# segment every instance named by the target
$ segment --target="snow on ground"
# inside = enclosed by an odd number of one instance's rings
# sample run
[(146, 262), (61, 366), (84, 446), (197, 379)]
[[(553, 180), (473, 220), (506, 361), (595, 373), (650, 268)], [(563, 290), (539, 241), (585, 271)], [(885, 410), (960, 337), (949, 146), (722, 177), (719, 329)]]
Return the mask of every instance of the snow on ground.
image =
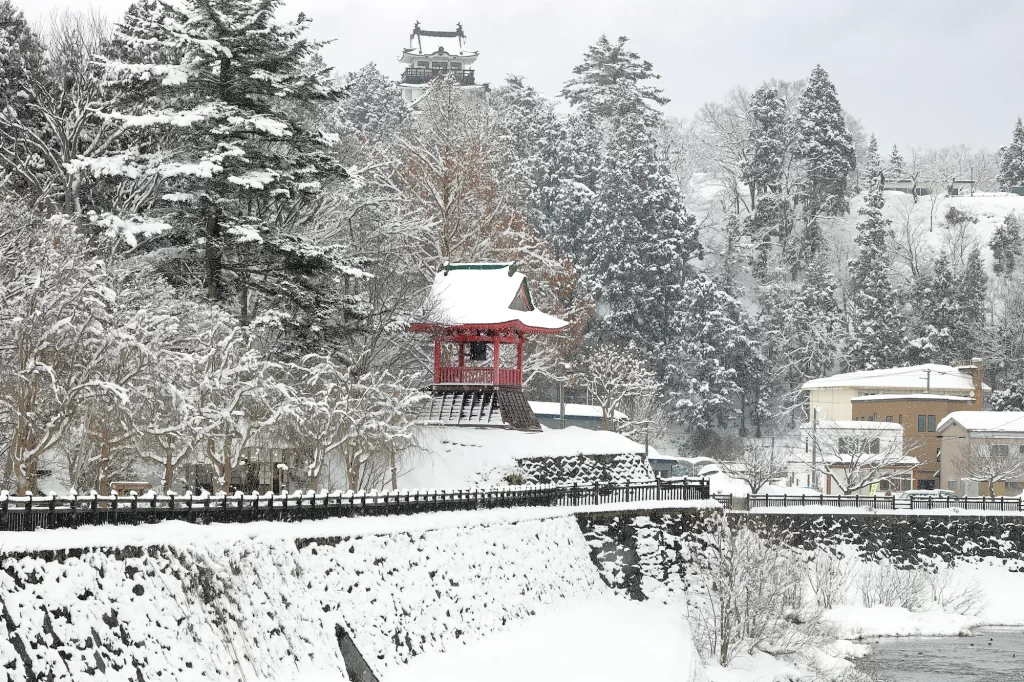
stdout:
[[(839, 635), (846, 638), (898, 636), (956, 636), (981, 626), (1024, 626), (1024, 567), (990, 558), (960, 562), (950, 567), (942, 566), (938, 569), (948, 573), (947, 591), (976, 590), (964, 600), (966, 614), (943, 610), (933, 604), (925, 610), (913, 611), (897, 606), (876, 606), (869, 608), (860, 605), (856, 593), (856, 580), (851, 584), (846, 605), (827, 610), (823, 617), (837, 626)], [(846, 561), (856, 571), (874, 563), (852, 558), (852, 552), (847, 551)]]
[(979, 625), (981, 621), (976, 617), (944, 612), (940, 610), (910, 611), (901, 607), (879, 606), (868, 608), (861, 606), (842, 606), (825, 611), (824, 619), (837, 625), (842, 636), (850, 638), (889, 636), (955, 636), (968, 633), (970, 629)]
[(809, 681), (815, 679), (813, 674), (799, 669), (783, 661), (761, 652), (750, 655), (740, 656), (733, 660), (729, 668), (723, 668), (716, 664), (711, 664), (706, 667), (706, 673), (710, 682), (784, 682)]
[(348, 537), (394, 533), (421, 533), (434, 530), (472, 526), (489, 526), (570, 516), (580, 513), (653, 510), (718, 509), (722, 505), (712, 500), (687, 501), (646, 501), (565, 507), (525, 507), (438, 512), (405, 515), (371, 516), (290, 522), (259, 521), (241, 524), (236, 523), (200, 525), (179, 521), (166, 521), (155, 524), (135, 526), (100, 526), (27, 532), (0, 532), (0, 556), (6, 553), (83, 548), (144, 547), (154, 545), (188, 548), (202, 542), (215, 543), (243, 539), (273, 541), (334, 537)]
[(646, 682), (686, 682), (703, 680), (698, 658), (689, 641), (689, 629), (680, 609), (650, 602), (633, 602), (617, 597), (605, 596), (544, 611), (503, 631), (462, 647), (453, 647), (443, 654), (425, 654), (411, 660), (409, 664), (390, 669), (381, 682), (476, 682), (484, 678), (489, 682), (562, 682), (568, 680), (586, 680), (590, 682), (620, 682), (624, 680), (642, 680)]
[(505, 476), (515, 470), (517, 459), (543, 457), (569, 457), (579, 455), (608, 455), (645, 453), (644, 446), (619, 433), (586, 429), (572, 426), (561, 429), (542, 428), (542, 432), (528, 432), (497, 428), (452, 427), (425, 425), (415, 428), (416, 451), (410, 456), (407, 470), (398, 476), (399, 487), (414, 488), (458, 489), (471, 485), (486, 486), (501, 485)]
[[(892, 221), (892, 227), (898, 237), (903, 226), (909, 222), (921, 236), (929, 256), (935, 256), (944, 250), (948, 250), (948, 234), (942, 226), (945, 215), (951, 207), (971, 213), (978, 218), (978, 223), (972, 227), (971, 232), (982, 248), (982, 256), (991, 271), (992, 255), (988, 243), (992, 235), (1008, 214), (1015, 212), (1024, 215), (1024, 197), (1005, 193), (976, 193), (974, 197), (940, 197), (935, 202), (931, 196), (919, 197), (916, 204), (910, 195), (899, 192), (885, 191), (884, 217)], [(852, 248), (858, 217), (857, 210), (863, 205), (864, 194), (852, 198), (850, 214), (837, 220), (836, 229), (837, 235), (842, 235)]]

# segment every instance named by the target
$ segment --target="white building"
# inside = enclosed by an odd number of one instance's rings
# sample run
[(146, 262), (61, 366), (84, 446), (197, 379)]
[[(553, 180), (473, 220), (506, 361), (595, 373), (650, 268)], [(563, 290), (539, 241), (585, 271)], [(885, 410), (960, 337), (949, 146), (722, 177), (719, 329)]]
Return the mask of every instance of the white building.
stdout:
[[(838, 420), (824, 420), (801, 427), (802, 451), (797, 454), (790, 466), (791, 485), (809, 485), (804, 481), (817, 479), (817, 488), (825, 494), (858, 494), (863, 495), (911, 489), (912, 473), (919, 460), (904, 451), (903, 427), (897, 423)], [(870, 481), (865, 485), (850, 489), (851, 480)]]
[[(853, 419), (853, 403), (855, 398), (866, 396), (883, 395), (929, 394), (975, 398), (979, 410), (981, 397), (975, 394), (975, 378), (972, 372), (980, 372), (980, 360), (974, 360), (972, 365), (966, 365), (958, 368), (947, 365), (931, 364), (844, 373), (812, 380), (803, 384), (802, 389), (808, 393), (810, 401), (810, 414), (820, 420), (849, 421)], [(989, 387), (982, 384), (982, 392), (990, 392)]]

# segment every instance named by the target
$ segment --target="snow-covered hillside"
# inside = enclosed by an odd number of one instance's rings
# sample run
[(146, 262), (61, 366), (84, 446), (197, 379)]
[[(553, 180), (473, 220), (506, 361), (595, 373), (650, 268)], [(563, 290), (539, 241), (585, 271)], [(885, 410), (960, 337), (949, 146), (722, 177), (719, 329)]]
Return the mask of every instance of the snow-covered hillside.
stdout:
[[(948, 251), (953, 236), (946, 228), (944, 218), (949, 209), (954, 207), (977, 218), (978, 222), (970, 227), (969, 235), (982, 249), (982, 254), (991, 276), (992, 254), (988, 244), (997, 227), (1013, 212), (1024, 217), (1024, 197), (1007, 193), (977, 193), (973, 196), (923, 196), (914, 202), (911, 196), (902, 192), (886, 191), (883, 216), (889, 220), (897, 242), (905, 241), (909, 234), (918, 238), (925, 250), (921, 255), (924, 262), (944, 251)], [(851, 200), (851, 211), (849, 215), (835, 221), (836, 239), (844, 238), (847, 245), (852, 249), (858, 218), (857, 210), (863, 205), (865, 195), (861, 193)]]
[(349, 636), (377, 679), (417, 654), (446, 651), (535, 615), (595, 599), (612, 597), (589, 557), (590, 550), (574, 517), (564, 510), (523, 510), (448, 513), (397, 518), (338, 519), (292, 524), (269, 523), (203, 527), (173, 522), (152, 526), (0, 535), (0, 592), (4, 636), (0, 638), (0, 665), (14, 679), (227, 681), (348, 680), (339, 642)]

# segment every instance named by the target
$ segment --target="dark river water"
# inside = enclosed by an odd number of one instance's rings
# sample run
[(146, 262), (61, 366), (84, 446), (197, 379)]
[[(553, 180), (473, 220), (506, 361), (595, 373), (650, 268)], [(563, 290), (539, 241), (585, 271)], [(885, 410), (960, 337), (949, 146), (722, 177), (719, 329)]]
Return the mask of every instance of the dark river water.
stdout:
[(1016, 628), (987, 628), (976, 631), (972, 637), (912, 638), (883, 638), (867, 642), (872, 650), (871, 655), (858, 662), (858, 667), (876, 680), (888, 682), (1024, 682), (1024, 630)]

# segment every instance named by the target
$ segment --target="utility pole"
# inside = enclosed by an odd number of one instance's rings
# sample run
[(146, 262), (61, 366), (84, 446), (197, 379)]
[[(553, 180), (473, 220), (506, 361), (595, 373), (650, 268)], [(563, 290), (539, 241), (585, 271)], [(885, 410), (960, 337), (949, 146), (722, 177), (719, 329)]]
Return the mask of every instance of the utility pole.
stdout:
[(560, 382), (559, 385), (559, 403), (560, 407), (559, 420), (559, 424), (561, 429), (565, 429), (565, 404), (564, 387), (564, 383)]
[(812, 487), (819, 490), (818, 483), (817, 458), (817, 453), (818, 445), (816, 433), (816, 425), (817, 421), (816, 417), (817, 413), (817, 406), (812, 406)]

